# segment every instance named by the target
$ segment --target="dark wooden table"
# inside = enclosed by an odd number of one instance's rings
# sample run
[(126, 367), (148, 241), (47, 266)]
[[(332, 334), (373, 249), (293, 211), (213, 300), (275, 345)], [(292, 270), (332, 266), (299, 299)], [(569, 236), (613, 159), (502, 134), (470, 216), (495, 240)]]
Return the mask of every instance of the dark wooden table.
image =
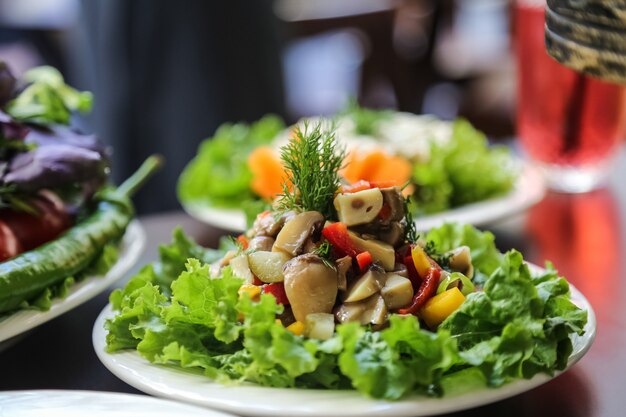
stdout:
[[(531, 391), (484, 407), (453, 414), (457, 416), (540, 416), (613, 417), (626, 415), (626, 290), (626, 266), (624, 249), (626, 240), (626, 151), (622, 151), (608, 188), (585, 194), (569, 195), (551, 193), (525, 214), (490, 226), (496, 235), (498, 246), (503, 250), (514, 247), (523, 251), (529, 260), (541, 264), (548, 258), (589, 300), (597, 313), (598, 327), (596, 340), (590, 352), (571, 370), (542, 386)], [(93, 322), (107, 302), (108, 290), (72, 311), (39, 327), (13, 346), (0, 354), (0, 390), (41, 389), (79, 389), (138, 393), (135, 389), (115, 377), (101, 365), (93, 350), (91, 336)], [(156, 258), (158, 243), (169, 241), (172, 229), (179, 224), (203, 245), (214, 246), (223, 231), (202, 224), (180, 212), (141, 217), (148, 236), (146, 252), (134, 270)]]

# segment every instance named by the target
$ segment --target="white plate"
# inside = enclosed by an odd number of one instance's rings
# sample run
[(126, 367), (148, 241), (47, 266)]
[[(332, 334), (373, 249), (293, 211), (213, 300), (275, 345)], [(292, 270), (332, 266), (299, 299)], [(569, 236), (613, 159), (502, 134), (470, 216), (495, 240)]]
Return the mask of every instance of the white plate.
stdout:
[[(445, 413), (466, 409), (490, 403), (530, 390), (554, 378), (544, 374), (538, 375), (529, 380), (518, 380), (498, 388), (477, 390), (457, 397), (434, 398), (416, 397), (396, 402), (367, 399), (355, 391), (288, 389), (262, 387), (250, 384), (245, 385), (227, 386), (214, 382), (205, 376), (178, 368), (151, 364), (135, 351), (127, 351), (111, 354), (105, 352), (106, 332), (103, 327), (106, 319), (114, 315), (108, 305), (95, 322), (93, 333), (93, 344), (98, 357), (109, 370), (123, 381), (146, 393), (222, 410), (245, 416), (322, 416), (326, 417), (337, 416), (348, 417), (421, 416)], [(574, 336), (574, 348), (568, 363), (568, 369), (581, 359), (591, 346), (596, 333), (596, 318), (591, 306), (582, 294), (572, 286), (572, 301), (589, 312), (584, 336)]]
[(0, 393), (0, 416), (5, 417), (112, 417), (170, 417), (174, 416), (197, 417), (228, 417), (229, 415), (222, 413), (176, 402), (163, 400), (148, 396), (117, 393), (89, 391), (33, 390), (31, 391), (10, 391)]
[[(415, 222), (418, 230), (425, 230), (442, 225), (446, 222), (468, 223), (477, 226), (482, 226), (523, 211), (540, 201), (545, 193), (545, 185), (541, 174), (538, 169), (529, 163), (523, 161), (520, 175), (512, 191), (502, 196), (452, 209), (444, 212), (415, 218)], [(205, 223), (228, 231), (241, 232), (246, 230), (246, 220), (243, 211), (238, 209), (223, 209), (212, 207), (203, 202), (193, 202), (189, 203), (182, 203), (184, 210), (193, 217)]]
[(105, 276), (91, 276), (70, 287), (66, 297), (53, 299), (50, 309), (46, 311), (30, 310), (20, 310), (8, 315), (0, 317), (0, 350), (9, 346), (13, 341), (9, 340), (66, 312), (76, 307), (95, 296), (123, 277), (136, 262), (144, 249), (146, 238), (145, 233), (138, 220), (130, 223), (120, 244), (119, 251), (119, 259), (108, 272)]

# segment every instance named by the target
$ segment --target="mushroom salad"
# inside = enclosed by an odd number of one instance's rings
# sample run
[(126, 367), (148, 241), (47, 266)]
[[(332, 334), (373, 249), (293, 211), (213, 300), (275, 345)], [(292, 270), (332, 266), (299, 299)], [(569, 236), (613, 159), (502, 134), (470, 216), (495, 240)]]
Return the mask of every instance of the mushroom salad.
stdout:
[[(333, 337), (335, 323), (356, 322), (379, 329), (386, 325), (390, 313), (410, 314), (419, 312), (429, 326), (435, 327), (463, 302), (465, 295), (475, 290), (472, 280), (473, 269), (469, 247), (461, 246), (437, 257), (441, 265), (427, 254), (425, 240), (410, 243), (406, 237), (406, 204), (399, 187), (380, 188), (374, 185), (360, 184), (340, 187), (333, 201), (337, 218), (328, 218), (318, 211), (305, 211), (265, 212), (258, 216), (251, 229), (239, 238), (240, 248), (229, 252), (212, 267), (213, 277), (219, 277), (223, 267), (230, 266), (234, 275), (244, 279), (240, 292), (257, 299), (264, 293), (272, 294), (278, 303), (286, 306), (279, 318), (282, 324), (297, 334), (323, 339)], [(426, 305), (437, 293), (442, 295)]]
[(296, 129), (290, 142), (281, 149), (281, 157), (287, 173), (279, 197), (271, 203), (272, 209), (259, 214), (249, 230), (235, 239), (225, 240), (219, 249), (204, 249), (191, 241), (177, 228), (173, 242), (160, 248), (160, 261), (143, 268), (123, 289), (115, 290), (110, 297), (113, 312), (106, 321), (108, 353), (132, 349), (153, 363), (198, 369), (214, 380), (231, 384), (244, 381), (271, 387), (354, 389), (370, 397), (396, 400), (412, 395), (442, 396), (505, 384), (510, 381), (566, 368), (573, 346), (572, 335), (584, 333), (588, 313), (571, 302), (568, 283), (551, 267), (533, 274), (518, 251), (498, 252), (492, 233), (480, 231), (469, 225), (448, 224), (418, 235), (400, 187), (384, 182), (361, 181), (350, 183), (340, 177), (345, 154), (336, 144), (333, 131), (319, 124)]

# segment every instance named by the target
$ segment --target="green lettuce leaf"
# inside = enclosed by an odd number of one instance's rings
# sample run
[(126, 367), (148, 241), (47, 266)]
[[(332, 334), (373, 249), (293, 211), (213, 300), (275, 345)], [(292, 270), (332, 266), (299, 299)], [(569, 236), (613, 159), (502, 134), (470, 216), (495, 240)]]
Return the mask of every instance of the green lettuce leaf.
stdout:
[[(470, 225), (454, 223), (447, 223), (440, 227), (430, 230), (425, 237), (428, 242), (432, 242), (434, 249), (437, 253), (444, 253), (464, 245), (469, 247), (473, 264), (479, 277), (479, 282), (494, 272), (500, 265), (502, 261), (502, 255), (497, 249), (495, 245), (495, 236), (490, 232), (482, 232)], [(480, 278), (481, 274), (484, 278)]]
[(242, 201), (259, 199), (250, 191), (251, 174), (247, 164), (248, 155), (257, 146), (269, 144), (276, 135), (285, 128), (281, 119), (275, 116), (269, 115), (250, 125), (241, 123), (237, 124), (225, 124), (220, 126), (213, 137), (204, 141), (200, 146), (197, 156), (189, 163), (179, 178), (178, 187), (178, 194), (180, 201), (184, 203), (201, 202), (221, 207), (237, 208)]
[(540, 372), (551, 373), (556, 369), (564, 369), (572, 349), (569, 334), (582, 332), (587, 319), (586, 312), (575, 306), (569, 299), (569, 285), (550, 268), (541, 276), (533, 277), (519, 252), (511, 251), (504, 256), (501, 266), (488, 278), (482, 291), (470, 294), (462, 305), (440, 325), (439, 330), (447, 330), (456, 340), (460, 351), (461, 363), (479, 367), (485, 375), (490, 385), (497, 386), (516, 378), (529, 378)]
[(427, 213), (437, 212), (498, 196), (511, 190), (517, 175), (509, 150), (501, 146), (489, 146), (485, 134), (475, 129), (467, 120), (459, 119), (454, 122), (452, 136), (449, 142), (443, 145), (432, 145), (428, 162), (414, 165), (413, 180), (416, 185), (416, 191), (413, 196), (418, 212)]

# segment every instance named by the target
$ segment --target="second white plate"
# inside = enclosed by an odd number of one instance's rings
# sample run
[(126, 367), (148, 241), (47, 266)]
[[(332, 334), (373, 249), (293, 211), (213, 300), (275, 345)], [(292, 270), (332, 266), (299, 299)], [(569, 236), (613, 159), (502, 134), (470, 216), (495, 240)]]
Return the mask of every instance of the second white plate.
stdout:
[(0, 317), (0, 350), (10, 345), (11, 341), (9, 339), (28, 331), (74, 308), (95, 296), (123, 277), (137, 261), (145, 246), (146, 238), (145, 233), (139, 221), (136, 220), (130, 223), (122, 240), (119, 247), (119, 259), (104, 276), (91, 276), (70, 287), (68, 294), (63, 298), (54, 299), (49, 310), (45, 311), (31, 310), (19, 310), (14, 313)]
[(0, 415), (15, 417), (122, 417), (169, 417), (174, 416), (197, 417), (228, 417), (229, 415), (222, 413), (175, 402), (162, 400), (143, 395), (136, 395), (108, 392), (64, 390), (34, 390), (30, 391), (12, 391), (0, 393)]
[[(545, 185), (540, 171), (528, 162), (521, 162), (522, 167), (520, 175), (512, 191), (502, 196), (452, 209), (444, 212), (415, 218), (415, 222), (418, 230), (428, 230), (448, 222), (468, 223), (477, 226), (483, 226), (514, 214), (524, 211), (541, 200), (545, 193)], [(246, 230), (246, 220), (243, 211), (238, 209), (223, 209), (214, 207), (202, 202), (195, 203), (183, 203), (184, 210), (193, 217), (207, 224), (232, 232), (242, 232)]]
[[(395, 402), (369, 399), (355, 391), (312, 390), (271, 388), (248, 384), (228, 386), (217, 383), (200, 374), (178, 368), (151, 364), (134, 350), (110, 354), (105, 351), (106, 339), (105, 321), (114, 315), (109, 305), (102, 312), (95, 323), (93, 331), (93, 344), (98, 357), (111, 372), (128, 384), (146, 393), (247, 416), (299, 416), (385, 417), (422, 416), (440, 414), (476, 407), (507, 398), (532, 389), (556, 377), (543, 374), (537, 375), (529, 380), (518, 380), (498, 388), (478, 390), (454, 397), (435, 398), (417, 397)], [(596, 321), (592, 307), (583, 295), (571, 285), (572, 300), (580, 307), (588, 310), (588, 322), (583, 336), (573, 336), (574, 348), (568, 363), (568, 369), (581, 359), (589, 349), (595, 337)]]

